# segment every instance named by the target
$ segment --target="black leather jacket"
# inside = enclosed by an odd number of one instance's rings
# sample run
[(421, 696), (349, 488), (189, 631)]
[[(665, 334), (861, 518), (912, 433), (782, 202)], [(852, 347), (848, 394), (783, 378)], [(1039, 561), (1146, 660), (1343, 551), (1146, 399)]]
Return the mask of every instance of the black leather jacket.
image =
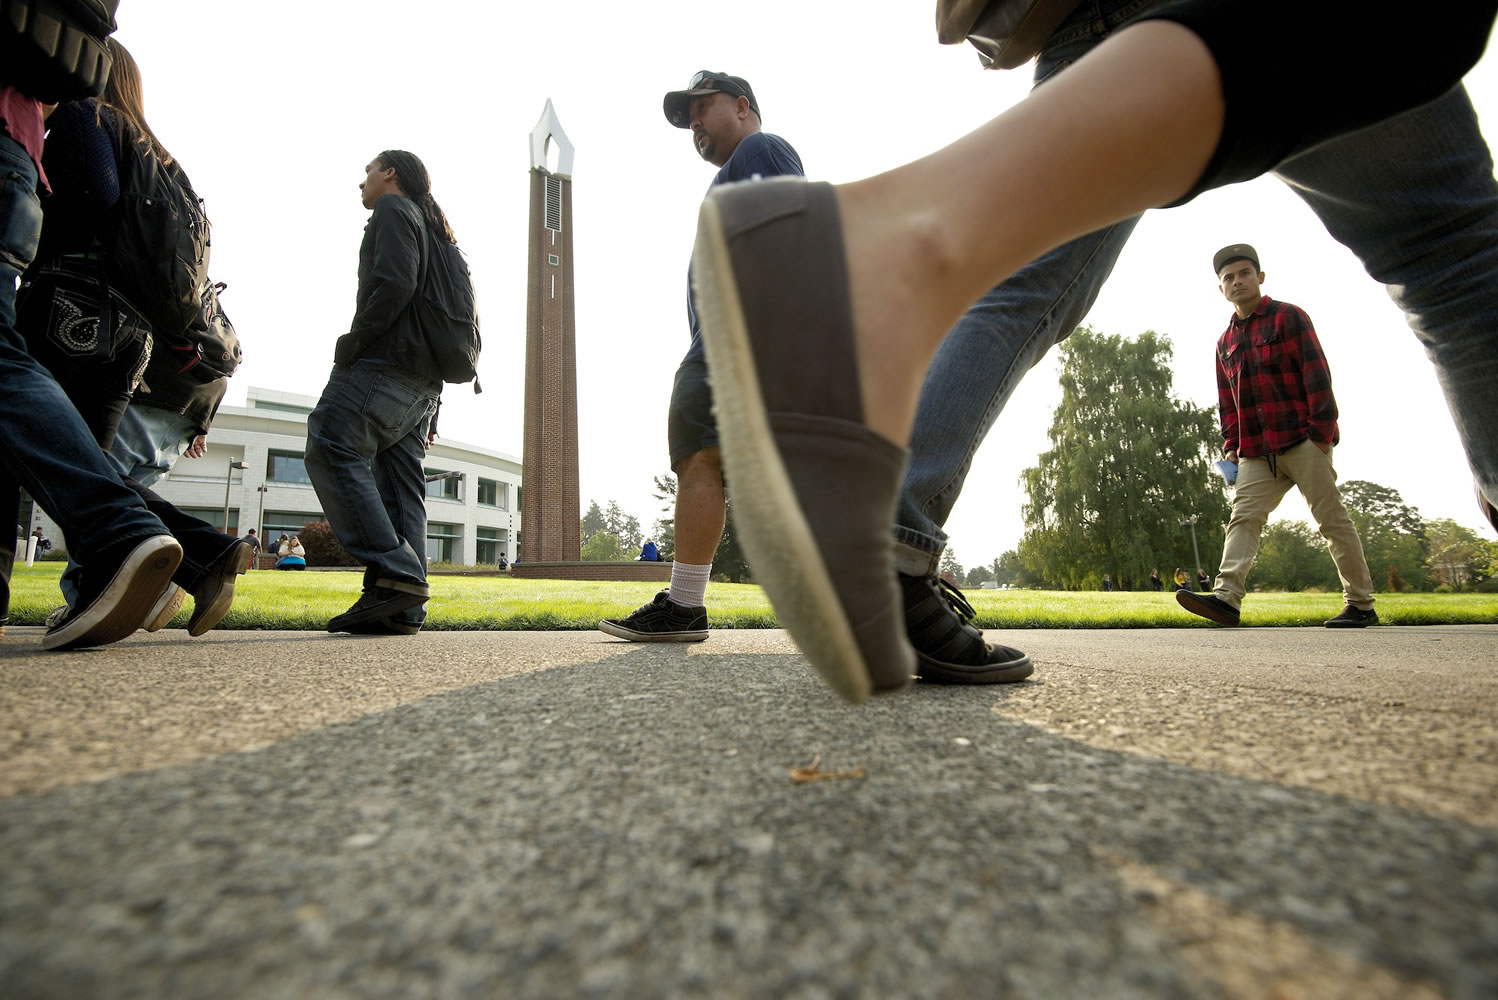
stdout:
[(424, 271), (427, 249), (426, 221), (415, 201), (400, 194), (384, 194), (377, 200), (360, 248), (356, 310), (349, 332), (337, 340), (334, 362), (344, 367), (366, 358), (386, 361), (441, 383), (440, 373), (436, 371), (417, 319), (414, 303)]

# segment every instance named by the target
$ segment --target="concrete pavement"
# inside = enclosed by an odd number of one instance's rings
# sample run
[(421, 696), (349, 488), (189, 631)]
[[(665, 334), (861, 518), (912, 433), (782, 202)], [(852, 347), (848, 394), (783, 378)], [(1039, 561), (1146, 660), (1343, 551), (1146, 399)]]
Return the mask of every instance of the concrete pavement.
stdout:
[[(723, 631), (693, 646), (632, 646), (595, 633), (431, 633), (408, 639), (281, 633), (142, 634), (103, 650), (44, 655), (38, 629), (10, 628), (0, 643), (0, 983), (5, 997), (841, 996), (1208, 997), (1494, 997), (1498, 980), (1498, 625), (1414, 628), (992, 632), (1036, 658), (1034, 679), (1012, 687), (917, 688), (855, 709), (822, 688), (781, 632)], [(864, 769), (864, 778), (793, 785), (787, 772), (818, 757), (824, 770)]]

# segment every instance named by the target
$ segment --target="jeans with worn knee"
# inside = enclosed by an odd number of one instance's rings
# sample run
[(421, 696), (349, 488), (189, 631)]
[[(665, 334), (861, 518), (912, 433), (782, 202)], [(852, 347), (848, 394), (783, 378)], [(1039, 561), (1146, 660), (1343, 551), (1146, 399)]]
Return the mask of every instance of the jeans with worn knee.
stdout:
[[(126, 488), (97, 445), (93, 434), (56, 381), (30, 354), (14, 323), (17, 280), (35, 255), (43, 217), (36, 192), (37, 172), (24, 147), (0, 132), (0, 388), (0, 507), (14, 514), (18, 506), (18, 487), (23, 487), (63, 530), (67, 547), (87, 564), (91, 557), (106, 565), (124, 553), (127, 544), (167, 532), (160, 520), (148, 511), (142, 499)], [(8, 528), (0, 534), (0, 622), (8, 617), (10, 576), (14, 555), (14, 541)]]
[(442, 385), (382, 362), (360, 361), (351, 366), (335, 366), (320, 399), (309, 418), (305, 463), (323, 510), (339, 543), (366, 568), (365, 588), (384, 578), (423, 583), (427, 580), (425, 558), (426, 516), (423, 460), (428, 428), (437, 408)]
[[(1315, 148), (1280, 164), (1275, 173), (1311, 206), (1331, 234), (1357, 255), (1371, 276), (1386, 284), (1433, 361), (1479, 486), (1490, 499), (1498, 493), (1498, 367), (1498, 211), (1492, 162), (1464, 88), (1458, 86), (1436, 101)], [(1134, 218), (1053, 249), (983, 296), (954, 326), (936, 352), (923, 384), (895, 526), (897, 570), (912, 575), (934, 575), (947, 540), (943, 528), (980, 444), (1024, 374), (1085, 318), (1138, 220)], [(1081, 5), (1051, 39), (1035, 70), (1039, 81), (1077, 59), (1150, 4), (1141, 0), (1095, 0)]]

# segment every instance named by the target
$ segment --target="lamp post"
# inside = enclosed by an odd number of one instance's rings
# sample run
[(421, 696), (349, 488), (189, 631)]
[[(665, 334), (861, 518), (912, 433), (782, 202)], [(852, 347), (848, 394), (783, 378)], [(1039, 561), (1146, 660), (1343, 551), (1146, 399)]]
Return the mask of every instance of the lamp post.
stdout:
[(263, 527), (263, 516), (265, 499), (265, 495), (268, 491), (268, 486), (264, 484), (257, 487), (257, 492), (260, 494), (259, 499), (259, 508), (255, 527), (257, 531), (261, 531)]
[(1195, 530), (1195, 516), (1191, 518), (1180, 522), (1180, 526), (1184, 528), (1189, 527), (1191, 531), (1196, 572), (1196, 578), (1191, 581), (1194, 590), (1202, 574), (1199, 552)]
[(226, 489), (224, 511), (224, 532), (229, 534), (229, 519), (230, 491), (232, 483), (232, 473), (233, 469), (247, 470), (249, 467), (247, 463), (230, 459), (226, 473)]

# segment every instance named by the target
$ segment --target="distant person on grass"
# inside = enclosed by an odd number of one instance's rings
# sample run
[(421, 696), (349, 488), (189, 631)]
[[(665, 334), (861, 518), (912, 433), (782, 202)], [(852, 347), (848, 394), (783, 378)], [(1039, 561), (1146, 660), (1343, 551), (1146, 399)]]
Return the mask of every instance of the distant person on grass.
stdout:
[(1264, 277), (1255, 248), (1239, 243), (1218, 251), (1213, 261), (1222, 294), (1234, 307), (1234, 314), (1216, 346), (1216, 367), (1225, 456), (1239, 467), (1219, 574), (1214, 593), (1177, 592), (1177, 600), (1186, 610), (1223, 625), (1238, 625), (1246, 578), (1256, 556), (1264, 523), (1292, 486), (1299, 488), (1324, 536), (1342, 582), (1347, 606), (1326, 627), (1364, 627), (1377, 623), (1371, 577), (1356, 528), (1341, 501), (1332, 462), (1332, 447), (1339, 441), (1338, 414), (1328, 366), (1310, 319), (1301, 309), (1262, 294)]
[(425, 558), (418, 551), (426, 536), (425, 477), (422, 461), (433, 435), (442, 382), (412, 307), (428, 255), (427, 238), (455, 243), (447, 218), (431, 194), (429, 174), (421, 160), (409, 152), (386, 149), (369, 163), (360, 189), (363, 206), (372, 212), (360, 249), (356, 309), (350, 331), (338, 339), (330, 379), (308, 421), (307, 470), (337, 541), (365, 567), (362, 595), (348, 610), (329, 621), (328, 631), (408, 636), (421, 630), (428, 593)]
[[(669, 588), (626, 617), (601, 621), (598, 628), (610, 635), (635, 641), (702, 641), (709, 635), (705, 596), (715, 554), (725, 528), (726, 502), (719, 438), (697, 312), (691, 296), (689, 270), (688, 313), (691, 346), (676, 372), (668, 413), (668, 437), (671, 467), (678, 479), (675, 506), (673, 566)], [(805, 174), (797, 152), (782, 138), (762, 131), (759, 104), (748, 82), (744, 78), (702, 70), (692, 77), (686, 90), (666, 93), (663, 104), (666, 119), (675, 127), (691, 130), (694, 149), (704, 160), (719, 168), (709, 187), (709, 193), (721, 185), (767, 177)]]

